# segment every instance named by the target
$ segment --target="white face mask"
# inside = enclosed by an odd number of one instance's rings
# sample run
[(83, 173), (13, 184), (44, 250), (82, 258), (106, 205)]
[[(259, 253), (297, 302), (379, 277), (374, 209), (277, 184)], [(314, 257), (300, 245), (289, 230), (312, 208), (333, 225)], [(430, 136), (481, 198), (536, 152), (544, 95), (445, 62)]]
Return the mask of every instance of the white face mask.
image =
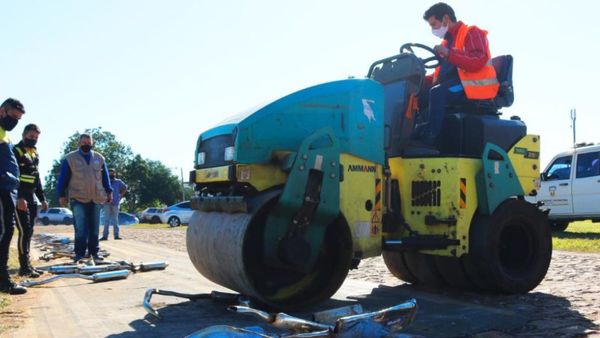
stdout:
[(437, 37), (443, 40), (448, 30), (448, 26), (445, 26), (442, 24), (441, 28), (435, 29), (432, 28), (432, 33)]

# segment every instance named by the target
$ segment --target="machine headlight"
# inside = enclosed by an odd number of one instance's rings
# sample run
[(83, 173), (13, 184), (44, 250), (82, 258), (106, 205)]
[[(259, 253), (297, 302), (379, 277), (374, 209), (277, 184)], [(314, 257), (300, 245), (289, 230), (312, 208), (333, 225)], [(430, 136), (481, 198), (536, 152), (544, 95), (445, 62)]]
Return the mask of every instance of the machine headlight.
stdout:
[(233, 161), (235, 152), (235, 148), (232, 146), (225, 148), (224, 155), (224, 160), (227, 161)]
[(203, 165), (205, 164), (205, 160), (206, 156), (205, 152), (199, 152), (197, 156), (197, 165)]

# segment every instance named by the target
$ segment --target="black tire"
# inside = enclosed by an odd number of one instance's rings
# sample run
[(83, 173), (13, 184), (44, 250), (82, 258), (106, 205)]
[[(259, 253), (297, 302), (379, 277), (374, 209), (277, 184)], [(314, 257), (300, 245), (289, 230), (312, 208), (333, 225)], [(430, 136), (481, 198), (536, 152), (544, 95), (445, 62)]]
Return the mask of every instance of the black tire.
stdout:
[(385, 263), (388, 269), (393, 275), (399, 279), (412, 284), (418, 284), (418, 280), (409, 270), (406, 264), (403, 252), (389, 251), (384, 251), (382, 254)]
[(63, 219), (63, 223), (66, 225), (71, 225), (72, 223), (72, 219), (70, 217), (66, 217)]
[(176, 216), (172, 216), (168, 219), (168, 223), (170, 227), (177, 227), (181, 225), (181, 223), (180, 219)]
[(408, 269), (417, 279), (419, 284), (420, 284), (432, 287), (440, 287), (445, 285), (444, 279), (442, 277), (436, 266), (434, 256), (412, 251), (408, 251), (404, 253), (406, 265)]
[(552, 242), (550, 230), (547, 224), (547, 217), (533, 205), (522, 200), (511, 199), (502, 203), (491, 216), (475, 217), (471, 225), (470, 234), (470, 251), (463, 261), (465, 270), (471, 281), (476, 285), (484, 289), (495, 292), (514, 294), (525, 293), (537, 287), (545, 276), (550, 263), (552, 252)]
[(161, 221), (159, 217), (157, 216), (153, 216), (150, 221), (151, 224), (157, 224), (161, 223)]
[(46, 226), (50, 224), (49, 218), (48, 217), (44, 217), (43, 219), (42, 217), (42, 221), (41, 219), (43, 225), (47, 225)]
[(570, 223), (567, 221), (549, 221), (550, 228), (552, 232), (562, 232), (566, 230)]
[(478, 288), (469, 278), (467, 275), (460, 258), (445, 256), (434, 256), (436, 267), (446, 284), (452, 288), (468, 290), (477, 290)]

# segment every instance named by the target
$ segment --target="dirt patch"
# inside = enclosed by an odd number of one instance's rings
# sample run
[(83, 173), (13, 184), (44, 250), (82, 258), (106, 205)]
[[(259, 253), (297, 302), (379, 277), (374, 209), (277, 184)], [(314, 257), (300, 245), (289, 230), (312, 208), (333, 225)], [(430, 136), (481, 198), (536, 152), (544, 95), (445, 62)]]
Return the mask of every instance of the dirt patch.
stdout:
[[(23, 312), (24, 307), (20, 303), (18, 297), (14, 297), (0, 292), (0, 335), (12, 329), (20, 327), (26, 317), (24, 310)], [(18, 268), (18, 253), (14, 245), (10, 248), (8, 265), (10, 273), (13, 274), (17, 272)], [(15, 282), (21, 281), (18, 277), (13, 275), (12, 277)], [(14, 237), (12, 242), (16, 245)]]

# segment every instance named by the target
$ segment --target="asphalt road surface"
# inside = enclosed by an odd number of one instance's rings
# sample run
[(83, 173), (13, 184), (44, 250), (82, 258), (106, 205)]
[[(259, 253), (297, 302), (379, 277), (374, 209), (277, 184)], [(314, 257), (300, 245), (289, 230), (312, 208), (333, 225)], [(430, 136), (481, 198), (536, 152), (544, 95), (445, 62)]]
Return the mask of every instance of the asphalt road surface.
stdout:
[[(183, 337), (208, 326), (224, 324), (240, 327), (261, 326), (269, 332), (269, 328), (253, 318), (227, 312), (224, 305), (203, 300), (193, 302), (188, 300), (154, 295), (153, 303), (163, 318), (157, 319), (147, 314), (142, 306), (143, 295), (148, 288), (161, 288), (193, 293), (208, 292), (213, 290), (230, 291), (203, 278), (193, 267), (186, 253), (134, 240), (100, 242), (110, 252), (112, 260), (129, 260), (133, 262), (167, 260), (170, 265), (166, 270), (132, 274), (128, 279), (95, 284), (88, 281), (77, 279), (62, 279), (46, 285), (30, 288), (30, 292), (18, 301), (18, 306), (24, 310), (26, 319), (20, 329), (7, 333), (14, 337)], [(352, 304), (359, 302), (365, 310), (376, 310), (400, 303), (410, 298), (416, 298), (419, 308), (415, 322), (405, 333), (429, 337), (477, 336), (482, 337), (505, 337), (501, 332), (517, 331), (528, 323), (543, 318), (527, 304), (505, 308), (462, 295), (442, 294), (417, 289), (408, 285), (386, 286), (370, 282), (348, 279), (332, 299), (304, 313), (295, 314), (307, 318), (315, 311)], [(564, 311), (570, 311), (566, 303)], [(586, 331), (578, 331), (576, 336)]]

